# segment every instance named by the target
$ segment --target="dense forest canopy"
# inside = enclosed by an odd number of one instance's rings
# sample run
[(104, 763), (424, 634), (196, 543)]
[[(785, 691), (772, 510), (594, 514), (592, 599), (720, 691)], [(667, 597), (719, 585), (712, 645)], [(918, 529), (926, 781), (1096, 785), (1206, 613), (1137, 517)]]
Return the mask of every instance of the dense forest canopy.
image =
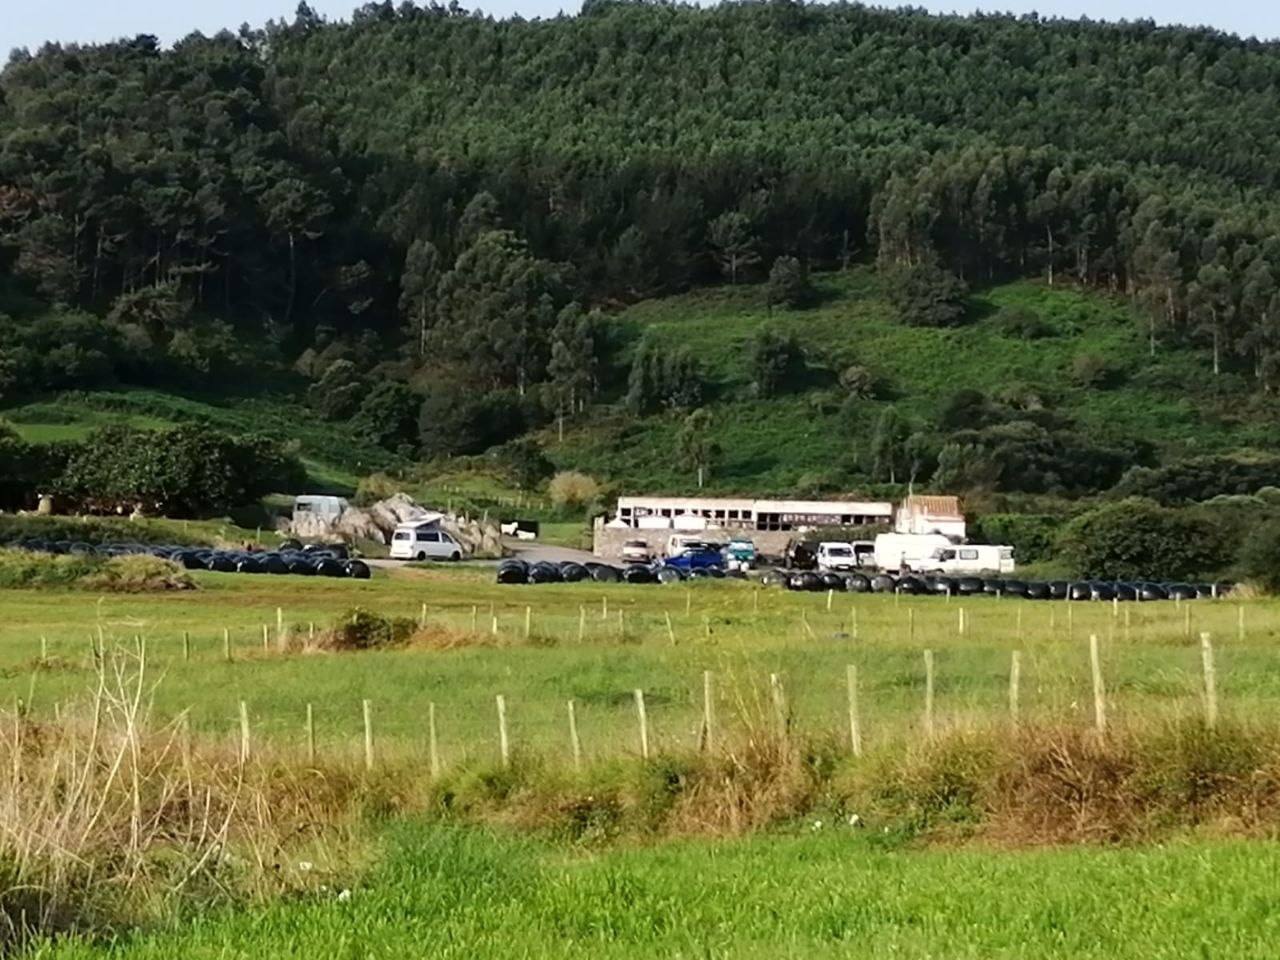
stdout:
[[(1214, 372), (1236, 372), (1270, 393), (1280, 377), (1280, 46), (1199, 30), (986, 16), (964, 18), (775, 0), (708, 7), (590, 0), (579, 15), (537, 21), (489, 19), (454, 6), (368, 3), (347, 23), (325, 24), (302, 3), (293, 21), (184, 40), (164, 51), (153, 38), (15, 52), (0, 77), (0, 303), (8, 333), (0, 345), (0, 396), (112, 381), (193, 384), (253, 365), (292, 365), (316, 382), (313, 395), (326, 416), (362, 418), (387, 444), (464, 452), (533, 424), (529, 398), (562, 415), (581, 412), (602, 390), (637, 409), (695, 406), (701, 399), (690, 357), (637, 355), (645, 370), (616, 368), (604, 308), (705, 283), (765, 279), (781, 304), (802, 304), (807, 273), (864, 260), (907, 273), (917, 324), (956, 323), (964, 287), (1016, 276), (1076, 283), (1130, 298), (1139, 305), (1151, 351), (1190, 344), (1212, 351)], [(426, 399), (398, 385), (426, 363), (442, 372)], [(476, 387), (489, 391), (482, 406), (467, 400)]]

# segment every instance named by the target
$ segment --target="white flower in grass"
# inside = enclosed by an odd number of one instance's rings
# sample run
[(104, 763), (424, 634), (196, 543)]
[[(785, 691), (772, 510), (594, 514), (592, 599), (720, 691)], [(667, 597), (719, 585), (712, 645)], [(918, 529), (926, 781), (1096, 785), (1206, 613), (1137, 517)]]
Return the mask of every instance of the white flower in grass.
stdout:
[(337, 902), (345, 903), (350, 901), (352, 895), (350, 889), (344, 889), (337, 894)]
[(812, 825), (812, 830), (816, 832), (822, 829), (824, 823), (820, 820), (815, 820)]
[(849, 826), (857, 828), (857, 827), (861, 827), (865, 824), (863, 820), (858, 814), (854, 813), (848, 817), (848, 822)]
[(298, 864), (298, 869), (302, 872), (310, 872), (313, 868), (313, 863), (307, 861), (303, 861)]

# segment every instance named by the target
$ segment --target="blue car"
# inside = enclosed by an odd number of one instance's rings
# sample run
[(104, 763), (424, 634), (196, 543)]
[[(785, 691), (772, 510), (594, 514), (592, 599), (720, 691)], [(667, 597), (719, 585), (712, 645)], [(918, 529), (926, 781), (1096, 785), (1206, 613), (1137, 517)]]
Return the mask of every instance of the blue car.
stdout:
[(724, 566), (724, 557), (718, 549), (687, 549), (677, 556), (666, 559), (663, 565), (677, 569), (686, 574), (692, 570), (717, 568), (722, 570)]

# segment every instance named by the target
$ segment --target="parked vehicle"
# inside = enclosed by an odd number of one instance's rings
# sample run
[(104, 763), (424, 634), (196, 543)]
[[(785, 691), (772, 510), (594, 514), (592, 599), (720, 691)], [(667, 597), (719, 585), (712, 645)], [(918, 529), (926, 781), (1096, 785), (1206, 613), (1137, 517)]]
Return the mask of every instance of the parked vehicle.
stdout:
[(632, 539), (624, 542), (621, 549), (621, 558), (624, 563), (648, 563), (653, 560), (647, 541), (640, 539)]
[(793, 540), (788, 543), (783, 556), (783, 566), (788, 569), (801, 570), (811, 570), (816, 568), (817, 562), (816, 551), (812, 545), (802, 540)]
[(966, 544), (940, 550), (936, 554), (932, 565), (926, 568), (928, 572), (949, 574), (993, 572), (999, 574), (1009, 574), (1014, 572), (1015, 564), (1012, 546), (997, 545)]
[(301, 495), (296, 497), (293, 505), (292, 516), (295, 524), (305, 517), (317, 515), (330, 522), (336, 521), (349, 507), (348, 501), (341, 497), (326, 495)]
[(875, 545), (874, 541), (862, 540), (864, 541), (853, 541), (849, 544), (852, 547), (857, 567), (875, 567)]
[(665, 552), (665, 556), (669, 558), (679, 556), (688, 549), (695, 546), (699, 546), (705, 543), (705, 538), (691, 534), (672, 534), (668, 539)]
[(757, 561), (758, 555), (754, 542), (747, 538), (736, 537), (730, 540), (724, 551), (724, 556), (729, 570), (748, 570), (753, 568)]
[(827, 541), (818, 544), (816, 555), (816, 562), (818, 570), (823, 572), (852, 571), (858, 566), (852, 545), (846, 542)]
[(463, 547), (452, 535), (438, 526), (438, 521), (415, 521), (399, 524), (394, 531), (390, 551), (391, 559), (423, 560), (438, 559), (457, 561), (463, 557)]
[(875, 540), (873, 553), (875, 564), (879, 569), (886, 571), (932, 571), (939, 568), (929, 565), (939, 551), (953, 547), (951, 540), (941, 534), (908, 534), (888, 533), (878, 535)]
[(723, 570), (724, 564), (724, 558), (720, 550), (709, 544), (704, 543), (696, 547), (689, 546), (678, 556), (666, 558), (664, 565), (689, 573), (695, 570)]

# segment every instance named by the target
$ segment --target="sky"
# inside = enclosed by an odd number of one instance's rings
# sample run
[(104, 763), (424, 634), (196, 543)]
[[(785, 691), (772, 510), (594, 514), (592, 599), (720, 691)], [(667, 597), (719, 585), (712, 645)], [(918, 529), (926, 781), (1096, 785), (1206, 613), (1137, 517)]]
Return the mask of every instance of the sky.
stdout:
[[(297, 0), (61, 0), (33, 3), (22, 0), (0, 0), (0, 62), (13, 47), (36, 47), (49, 38), (64, 42), (98, 42), (141, 33), (154, 34), (167, 44), (196, 30), (211, 34), (224, 27), (234, 29), (245, 22), (258, 27), (268, 19), (291, 16)], [(1006, 11), (1075, 18), (1083, 16), (1098, 20), (1151, 18), (1160, 23), (1206, 25), (1245, 36), (1280, 40), (1280, 2), (1273, 0), (1035, 0), (915, 0), (910, 4), (938, 12)], [(579, 0), (461, 0), (464, 7), (479, 8), (493, 15), (551, 16), (562, 10), (577, 10)], [(329, 19), (346, 18), (361, 0), (311, 0), (312, 8)]]

